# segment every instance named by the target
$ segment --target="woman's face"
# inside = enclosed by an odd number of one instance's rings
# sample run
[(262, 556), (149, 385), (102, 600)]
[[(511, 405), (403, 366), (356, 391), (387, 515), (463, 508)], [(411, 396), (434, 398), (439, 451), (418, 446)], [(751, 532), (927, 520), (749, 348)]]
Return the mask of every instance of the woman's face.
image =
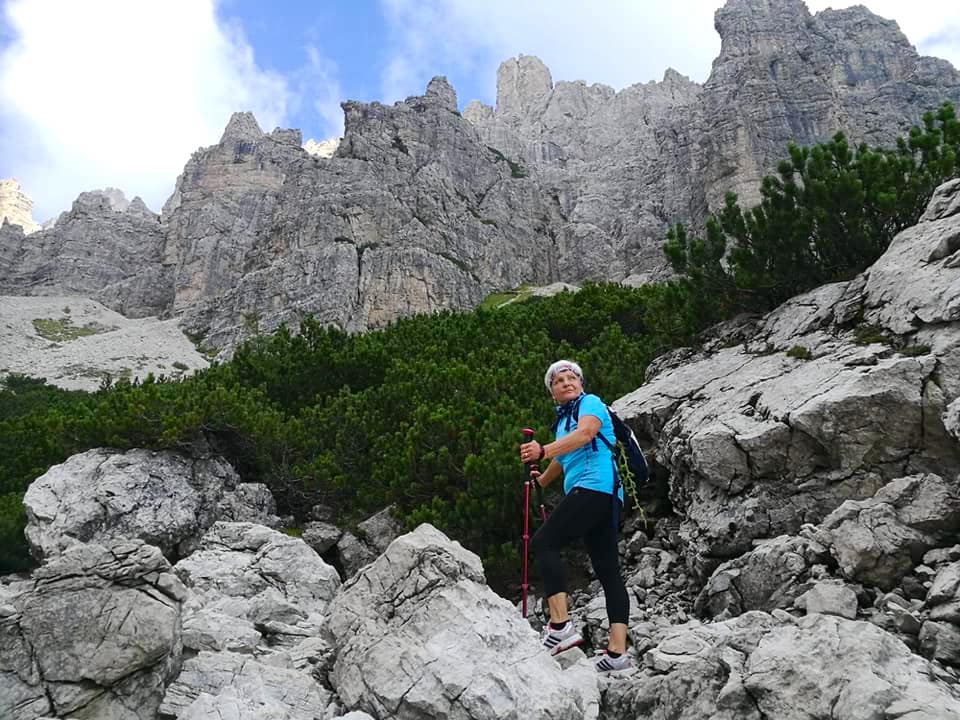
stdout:
[(578, 376), (572, 370), (563, 370), (555, 374), (551, 382), (551, 393), (555, 402), (562, 404), (579, 396), (582, 391), (582, 384)]

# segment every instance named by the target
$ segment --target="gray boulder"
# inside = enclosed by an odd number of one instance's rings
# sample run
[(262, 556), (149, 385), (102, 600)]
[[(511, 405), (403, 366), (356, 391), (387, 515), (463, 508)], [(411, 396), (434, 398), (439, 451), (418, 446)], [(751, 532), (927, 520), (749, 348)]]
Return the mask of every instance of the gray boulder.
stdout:
[(820, 613), (842, 617), (852, 620), (857, 619), (858, 601), (856, 591), (844, 582), (831, 581), (816, 582), (812, 587), (797, 598), (795, 602), (796, 607), (801, 608), (808, 614)]
[(929, 621), (923, 623), (919, 633), (919, 649), (921, 654), (931, 659), (960, 668), (960, 627), (954, 624)]
[(305, 524), (303, 530), (302, 539), (319, 554), (323, 554), (336, 545), (344, 532), (331, 523), (319, 521), (313, 521)]
[(208, 531), (193, 554), (177, 563), (175, 571), (190, 592), (184, 607), (184, 645), (190, 649), (200, 651), (270, 652), (276, 649), (290, 648), (321, 631), (327, 606), (341, 584), (336, 570), (327, 564), (299, 538), (294, 538), (266, 527), (249, 523), (216, 522)]
[(930, 588), (926, 598), (927, 605), (931, 607), (931, 619), (939, 621), (949, 621), (960, 625), (960, 560), (945, 566), (937, 574)]
[(829, 554), (826, 548), (805, 537), (783, 535), (761, 543), (754, 549), (739, 557), (721, 564), (712, 574), (698, 595), (694, 608), (700, 614), (715, 618), (724, 619), (752, 610), (772, 611), (776, 608), (785, 609), (792, 607), (795, 600), (808, 590), (817, 579), (812, 568), (828, 559)]
[(948, 481), (936, 475), (919, 475), (898, 479), (885, 486), (872, 498), (861, 501), (846, 501), (826, 518), (816, 533), (816, 540), (828, 548), (839, 564), (840, 572), (847, 578), (867, 583), (888, 590), (895, 586), (920, 561), (927, 550), (944, 545), (953, 538), (960, 523), (960, 490), (956, 481)]
[(362, 568), (375, 560), (376, 554), (373, 549), (351, 532), (343, 532), (336, 544), (337, 556), (343, 569), (345, 578), (350, 578)]
[(73, 543), (137, 538), (156, 546), (170, 559), (186, 555), (195, 547), (201, 535), (219, 518), (254, 520), (264, 523), (276, 522), (274, 502), (265, 487), (243, 484), (231, 466), (221, 458), (211, 456), (192, 459), (175, 453), (134, 450), (123, 452), (107, 449), (94, 449), (71, 457), (64, 463), (54, 466), (30, 485), (24, 499), (28, 519), (26, 536), (35, 557), (41, 559), (57, 553)]
[(347, 708), (363, 710), (376, 717), (415, 718), (429, 717), (468, 718), (494, 718), (509, 715), (536, 718), (597, 718), (599, 697), (595, 671), (589, 662), (580, 662), (565, 671), (541, 649), (537, 635), (512, 605), (486, 588), (480, 559), (427, 524), (414, 531), (395, 540), (379, 558), (344, 585), (330, 607), (328, 628), (333, 637), (338, 656), (329, 679)]
[(762, 612), (750, 612), (730, 621), (687, 627), (677, 627), (644, 656), (647, 670), (606, 687), (604, 710), (608, 717), (668, 717), (677, 720), (697, 720), (708, 717), (718, 720), (758, 720), (775, 717), (779, 720), (808, 720), (813, 717), (846, 720), (873, 717), (907, 717), (918, 720), (939, 720), (960, 715), (960, 696), (950, 684), (936, 679), (932, 666), (887, 633), (870, 624), (819, 614), (786, 623)]
[(960, 177), (939, 187), (919, 223), (899, 234), (884, 254), (868, 271), (865, 292), (865, 319), (900, 335), (910, 333), (922, 325), (937, 325), (960, 321)]
[(394, 516), (395, 507), (391, 505), (362, 522), (357, 526), (358, 534), (378, 554), (383, 553), (394, 539), (404, 532), (404, 526)]
[(327, 716), (327, 710), (331, 703), (331, 694), (308, 675), (289, 668), (279, 667), (260, 661), (249, 655), (225, 652), (217, 653), (202, 652), (186, 661), (178, 678), (169, 688), (160, 707), (161, 714), (184, 720), (204, 720), (208, 718), (230, 718), (234, 720), (316, 720)]
[(36, 570), (30, 579), (0, 587), (0, 717), (16, 720), (31, 720), (49, 715), (110, 720), (154, 720), (166, 687), (178, 670), (181, 652), (180, 632), (181, 602), (187, 593), (158, 549), (138, 541), (119, 541), (105, 544), (75, 545)]
[(218, 522), (211, 527), (195, 552), (173, 568), (187, 588), (183, 611), (183, 645), (193, 653), (164, 696), (161, 713), (184, 719), (224, 717), (266, 720), (311, 720), (332, 717), (336, 708), (331, 693), (318, 682), (317, 673), (324, 677), (332, 650), (322, 637), (327, 607), (340, 585), (336, 572), (302, 541), (266, 527), (247, 523)]

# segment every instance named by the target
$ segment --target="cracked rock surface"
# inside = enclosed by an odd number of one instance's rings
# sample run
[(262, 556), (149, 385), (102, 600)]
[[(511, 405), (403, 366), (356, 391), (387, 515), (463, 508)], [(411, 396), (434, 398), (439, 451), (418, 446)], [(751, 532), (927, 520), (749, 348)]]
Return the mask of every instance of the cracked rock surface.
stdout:
[(221, 458), (212, 456), (192, 458), (171, 452), (156, 452), (140, 449), (123, 452), (106, 449), (94, 449), (71, 457), (65, 463), (54, 466), (30, 484), (24, 499), (28, 520), (26, 536), (35, 558), (45, 558), (76, 542), (101, 542), (108, 539), (137, 538), (156, 546), (169, 558), (176, 559), (190, 552), (207, 529), (218, 519), (246, 520), (270, 524), (277, 523), (274, 500), (264, 485), (243, 483), (230, 465)]
[(106, 543), (73, 546), (35, 571), (31, 578), (0, 587), (0, 718), (26, 720), (46, 716), (130, 720), (154, 720), (166, 686), (178, 672), (181, 652), (180, 613), (185, 590), (158, 549), (138, 541), (118, 541)]
[(598, 716), (598, 690), (595, 670), (585, 659), (566, 670), (542, 651), (537, 635), (511, 604), (487, 588), (479, 558), (428, 525), (422, 525), (413, 532), (396, 539), (378, 559), (347, 582), (331, 604), (328, 628), (334, 639), (337, 655), (330, 680), (347, 707), (366, 711), (375, 717), (408, 718), (439, 717), (470, 719), (509, 717), (569, 719)]
[[(960, 387), (960, 323), (951, 309), (960, 292), (960, 266), (944, 248), (944, 236), (960, 235), (960, 181), (939, 187), (919, 225), (900, 233), (876, 265), (851, 283), (826, 286), (790, 300), (742, 334), (734, 347), (715, 346), (695, 355), (678, 353), (662, 362), (651, 382), (615, 402), (614, 408), (655, 446), (655, 462), (671, 473), (670, 497), (685, 517), (683, 531), (690, 540), (688, 562), (704, 578), (722, 561), (749, 551), (752, 541), (797, 533), (803, 523), (818, 523), (845, 501), (870, 498), (890, 480), (921, 472), (953, 477), (960, 460), (953, 418)], [(902, 306), (912, 308), (908, 335), (904, 331)], [(918, 275), (924, 282), (905, 281)]]
[(819, 613), (795, 620), (754, 610), (729, 621), (673, 628), (660, 643), (644, 655), (645, 672), (605, 685), (604, 704), (609, 717), (666, 717), (684, 720), (711, 718), (718, 720), (807, 720), (811, 718), (860, 718), (899, 717), (926, 720), (960, 717), (960, 697), (946, 685), (936, 680), (929, 662), (911, 653), (905, 645), (875, 626)]

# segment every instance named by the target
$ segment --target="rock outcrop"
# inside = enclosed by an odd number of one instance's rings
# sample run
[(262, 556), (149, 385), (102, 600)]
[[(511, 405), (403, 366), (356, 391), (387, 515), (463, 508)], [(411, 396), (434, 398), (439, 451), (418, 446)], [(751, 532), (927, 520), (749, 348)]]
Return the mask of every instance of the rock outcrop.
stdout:
[(429, 526), (420, 526), (417, 530), (394, 541), (382, 556), (349, 581), (331, 604), (329, 624), (337, 655), (330, 678), (347, 707), (362, 709), (376, 717), (415, 718), (425, 717), (490, 718), (513, 714), (518, 717), (579, 719), (597, 717), (599, 697), (595, 670), (585, 661), (564, 670), (542, 650), (536, 634), (509, 603), (486, 588), (480, 559)]
[(18, 581), (0, 588), (0, 716), (14, 720), (32, 720), (46, 716), (135, 720), (155, 720), (166, 687), (178, 673), (181, 654), (181, 604), (186, 592), (157, 548), (135, 541), (74, 546), (34, 572), (30, 580)]
[(531, 180), (513, 177), (508, 162), (480, 143), (473, 128), (457, 114), (452, 87), (436, 79), (425, 94), (390, 107), (345, 102), (346, 130), (336, 155), (328, 160), (308, 155), (286, 132), (261, 133), (251, 115), (235, 114), (219, 145), (194, 154), (162, 214), (168, 235), (166, 261), (174, 267), (174, 312), (191, 333), (205, 336), (208, 346), (223, 347), (255, 329), (271, 330), (281, 322), (293, 324), (306, 313), (347, 330), (379, 326), (401, 315), (473, 306), (494, 289), (517, 286), (526, 279), (546, 280), (550, 275), (552, 208)]
[(65, 463), (54, 466), (30, 485), (24, 498), (28, 520), (26, 536), (35, 557), (41, 560), (58, 554), (73, 544), (123, 539), (138, 539), (157, 547), (168, 557), (175, 560), (192, 552), (205, 532), (215, 521), (223, 519), (274, 524), (278, 522), (272, 497), (264, 485), (242, 483), (230, 464), (217, 457), (191, 458), (169, 452), (138, 450), (119, 452), (106, 449), (95, 449), (71, 457)]
[(93, 299), (128, 317), (137, 318), (162, 314), (170, 309), (173, 297), (169, 268), (164, 264), (163, 251), (166, 239), (158, 216), (150, 211), (138, 197), (129, 203), (120, 191), (109, 189), (82, 193), (68, 212), (63, 213), (52, 227), (26, 236), (7, 227), (0, 238), (0, 292), (6, 295), (78, 295)]
[(815, 718), (909, 717), (918, 720), (936, 720), (960, 716), (960, 699), (948, 684), (932, 679), (935, 673), (929, 662), (912, 654), (904, 645), (873, 625), (815, 613), (797, 620), (754, 611), (726, 622), (675, 628), (644, 657), (648, 672), (609, 685), (604, 696), (607, 717), (668, 717), (680, 720), (697, 720), (704, 718), (805, 720)]
[(657, 445), (656, 458), (672, 474), (671, 497), (686, 518), (684, 529), (692, 544), (690, 558), (708, 575), (720, 561), (748, 552), (753, 541), (797, 532), (803, 523), (817, 523), (844, 501), (870, 498), (890, 480), (918, 473), (934, 473), (950, 479), (960, 464), (960, 446), (945, 423), (960, 392), (960, 325), (956, 302), (960, 292), (960, 267), (949, 239), (960, 233), (960, 180), (941, 185), (921, 222), (899, 234), (883, 257), (862, 276), (848, 283), (826, 286), (792, 300), (760, 321), (751, 331), (740, 330), (742, 343), (728, 348), (729, 338), (718, 340), (718, 348), (698, 357), (682, 352), (660, 362), (654, 380), (614, 405)]
[(40, 229), (40, 225), (34, 221), (32, 215), (33, 201), (24, 192), (16, 179), (5, 179), (0, 181), (0, 226), (6, 224), (19, 226), (24, 234), (30, 234)]
[(204, 537), (196, 552), (178, 563), (174, 569), (188, 590), (183, 609), (183, 646), (191, 655), (164, 697), (161, 712), (177, 718), (201, 718), (214, 716), (303, 719), (334, 716), (327, 708), (334, 702), (331, 691), (318, 683), (313, 673), (332, 653), (329, 645), (322, 637), (327, 607), (341, 585), (336, 572), (302, 541), (252, 523), (217, 522)]
[(919, 56), (894, 23), (880, 18), (861, 6), (811, 15), (802, 1), (731, 0), (715, 14), (715, 24), (722, 48), (707, 81), (701, 86), (668, 69), (661, 82), (634, 85), (617, 92), (605, 85), (552, 81), (549, 70), (536, 57), (522, 56), (504, 62), (498, 71), (496, 108), (472, 102), (464, 112), (486, 142), (521, 162), (562, 205), (565, 221), (557, 236), (564, 281), (598, 277), (619, 279), (631, 275), (638, 282), (657, 275), (667, 266), (660, 249), (668, 223), (701, 221), (709, 208), (721, 208), (726, 191), (735, 191), (747, 207), (758, 200), (760, 181), (785, 155), (787, 142), (811, 145), (842, 129), (854, 141), (887, 146), (943, 101), (960, 99), (960, 74), (945, 61)]

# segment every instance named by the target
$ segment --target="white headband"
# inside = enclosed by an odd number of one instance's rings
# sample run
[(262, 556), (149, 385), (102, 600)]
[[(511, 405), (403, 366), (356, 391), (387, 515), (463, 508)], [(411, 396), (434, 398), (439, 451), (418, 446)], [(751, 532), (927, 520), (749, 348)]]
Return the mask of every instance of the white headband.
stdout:
[(550, 392), (552, 385), (552, 381), (555, 375), (562, 371), (571, 371), (579, 378), (582, 384), (584, 380), (581, 368), (577, 363), (567, 360), (560, 360), (553, 363), (547, 370), (544, 379), (546, 387)]

